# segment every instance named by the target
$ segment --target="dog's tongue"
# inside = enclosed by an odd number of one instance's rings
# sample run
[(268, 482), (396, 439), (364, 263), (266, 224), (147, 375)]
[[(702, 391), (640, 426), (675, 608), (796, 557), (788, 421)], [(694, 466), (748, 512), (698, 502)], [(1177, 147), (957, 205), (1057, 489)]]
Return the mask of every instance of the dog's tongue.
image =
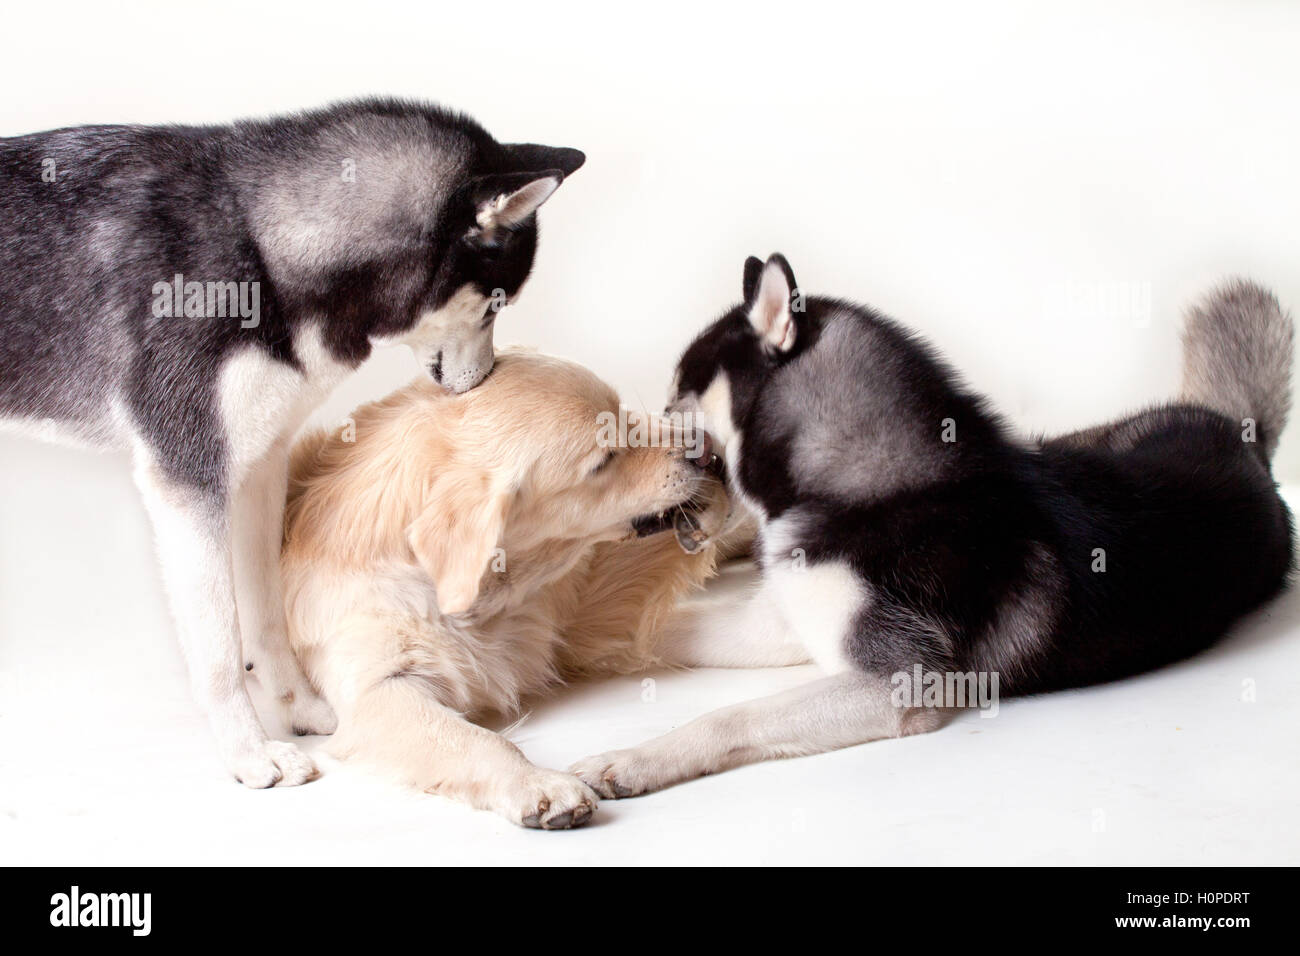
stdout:
[(696, 553), (708, 543), (708, 536), (701, 528), (694, 514), (683, 509), (679, 509), (673, 523), (676, 538), (679, 545), (686, 553), (691, 554)]

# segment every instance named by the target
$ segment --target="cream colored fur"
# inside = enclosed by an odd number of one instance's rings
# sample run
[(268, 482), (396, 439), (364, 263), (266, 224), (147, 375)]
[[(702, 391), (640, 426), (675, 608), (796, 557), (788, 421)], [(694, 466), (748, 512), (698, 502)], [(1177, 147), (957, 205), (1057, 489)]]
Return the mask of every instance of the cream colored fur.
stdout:
[(581, 366), (539, 354), (506, 351), (482, 386), (453, 396), (422, 380), (354, 414), (355, 434), (309, 434), (294, 450), (281, 566), (290, 640), (310, 680), (337, 711), (340, 723), (331, 748), (337, 756), (368, 760), (413, 785), (495, 811), (522, 825), (561, 828), (587, 822), (597, 796), (573, 775), (535, 767), (512, 743), (466, 718), (517, 711), (524, 699), (577, 675), (634, 671), (657, 661), (656, 625), (678, 598), (713, 574), (715, 547), (688, 556), (670, 532), (637, 539), (631, 521), (693, 499), (706, 503), (705, 530), (720, 530), (728, 509), (723, 489), (684, 454), (685, 440), (662, 418), (648, 421), (659, 447), (607, 449), (599, 445), (597, 415), (619, 410), (615, 392)]

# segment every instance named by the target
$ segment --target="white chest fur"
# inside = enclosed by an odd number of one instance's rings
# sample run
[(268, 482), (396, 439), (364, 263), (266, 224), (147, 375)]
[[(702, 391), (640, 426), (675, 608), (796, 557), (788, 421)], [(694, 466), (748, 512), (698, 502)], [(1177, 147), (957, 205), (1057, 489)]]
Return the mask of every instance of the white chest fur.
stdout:
[(853, 666), (847, 652), (847, 643), (855, 620), (870, 599), (869, 588), (845, 561), (809, 563), (798, 532), (799, 516), (789, 515), (772, 522), (763, 529), (764, 588), (812, 659), (829, 674), (844, 672)]
[(301, 366), (296, 368), (273, 358), (260, 348), (252, 345), (236, 352), (225, 360), (218, 381), (219, 408), (229, 451), (229, 469), (237, 483), (274, 446), (287, 443), (312, 411), (349, 372), (349, 368), (333, 358), (325, 347), (318, 326), (312, 324), (303, 327), (294, 338), (294, 350)]

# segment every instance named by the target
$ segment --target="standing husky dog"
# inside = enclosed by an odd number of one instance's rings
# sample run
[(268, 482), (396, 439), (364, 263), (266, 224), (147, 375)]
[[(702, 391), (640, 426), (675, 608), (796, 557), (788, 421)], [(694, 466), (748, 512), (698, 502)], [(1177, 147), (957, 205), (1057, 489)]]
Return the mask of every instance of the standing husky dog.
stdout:
[(1228, 283), (1191, 312), (1185, 331), (1185, 375), (1181, 400), (1103, 426), (1030, 445), (1012, 441), (1000, 420), (912, 335), (869, 309), (830, 299), (801, 297), (785, 259), (746, 262), (743, 303), (706, 330), (687, 350), (678, 366), (673, 407), (699, 412), (723, 451), (733, 487), (760, 515), (762, 586), (744, 607), (682, 614), (669, 628), (677, 659), (698, 665), (763, 666), (813, 659), (828, 676), (790, 692), (716, 712), (635, 749), (587, 758), (572, 770), (605, 797), (630, 796), (752, 761), (818, 752), (936, 729), (955, 703), (906, 693), (915, 670), (963, 680), (996, 673), (1005, 692), (1026, 694), (1109, 681), (1157, 667), (1205, 649), (1238, 618), (1282, 590), (1292, 561), (1291, 515), (1277, 494), (1269, 464), (1289, 407), (1293, 328), (1272, 295), (1247, 281)]
[(243, 670), (251, 670), (286, 707), (291, 725), (300, 733), (331, 733), (336, 716), (308, 685), (287, 644), (277, 570), (290, 440), (311, 410), (379, 344), (409, 343), (436, 382), (456, 393), (476, 386), (492, 368), (492, 325), (496, 309), (516, 296), (531, 270), (537, 238), (535, 211), (585, 158), (573, 149), (500, 144), (469, 118), (422, 105), (374, 100), (291, 117), (210, 127), (84, 127), (0, 140), (0, 418), (40, 435), (132, 450), (196, 694), (209, 713), (222, 756), (236, 777), (250, 787), (300, 784), (315, 775), (314, 765), (294, 745), (268, 740), (244, 687)]

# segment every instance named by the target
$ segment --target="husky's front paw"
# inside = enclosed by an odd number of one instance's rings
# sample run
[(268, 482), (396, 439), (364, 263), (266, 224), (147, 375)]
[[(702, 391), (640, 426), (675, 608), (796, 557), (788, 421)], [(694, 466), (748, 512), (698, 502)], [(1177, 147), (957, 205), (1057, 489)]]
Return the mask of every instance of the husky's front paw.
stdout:
[(268, 740), (242, 750), (228, 761), (230, 769), (238, 781), (253, 789), (263, 789), (275, 786), (297, 786), (314, 779), (320, 774), (311, 759), (291, 743)]
[(676, 780), (659, 759), (643, 749), (624, 749), (585, 758), (572, 765), (569, 770), (604, 798), (613, 799), (632, 797), (660, 789)]
[(598, 796), (581, 781), (569, 773), (536, 768), (526, 774), (518, 784), (504, 793), (495, 808), (497, 812), (521, 826), (551, 830), (575, 828), (586, 825), (598, 804)]
[(326, 700), (311, 691), (295, 693), (285, 705), (286, 717), (289, 725), (296, 735), (331, 735), (337, 730), (338, 720), (334, 711)]

